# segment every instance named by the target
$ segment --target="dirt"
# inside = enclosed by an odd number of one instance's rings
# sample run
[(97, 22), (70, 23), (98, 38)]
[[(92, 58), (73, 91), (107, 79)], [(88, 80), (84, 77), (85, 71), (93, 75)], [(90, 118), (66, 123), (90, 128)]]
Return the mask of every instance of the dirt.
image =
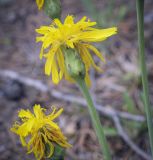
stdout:
[[(89, 159), (96, 160), (103, 160), (99, 145), (92, 127), (90, 119), (87, 110), (77, 104), (68, 102), (63, 100), (59, 101), (59, 100), (32, 87), (27, 86), (18, 81), (6, 77), (0, 76), (0, 148), (0, 160), (20, 160), (35, 159), (32, 154), (26, 154), (26, 148), (21, 147), (21, 144), (18, 137), (11, 132), (10, 128), (17, 117), (18, 110), (22, 108), (32, 108), (33, 105), (39, 103), (48, 109), (51, 105), (63, 106), (65, 111), (59, 119), (59, 123), (63, 131), (68, 138), (73, 147), (66, 152), (65, 160), (74, 160), (72, 159), (85, 160)], [(104, 70), (103, 74), (92, 72), (91, 74), (94, 79), (92, 91), (97, 98), (98, 103), (105, 106), (110, 106), (117, 110), (129, 111), (123, 97), (124, 93), (127, 92), (134, 102), (134, 109), (130, 112), (133, 113), (144, 115), (143, 105), (140, 93), (142, 88), (141, 83), (137, 47), (137, 33), (136, 18), (135, 3), (133, 2), (117, 0), (114, 7), (113, 13), (114, 19), (119, 7), (125, 6), (127, 10), (125, 15), (119, 22), (112, 21), (118, 28), (118, 35), (113, 37), (104, 43), (104, 45), (98, 45), (99, 48), (104, 54), (108, 63), (103, 64), (95, 58), (96, 61)], [(75, 85), (63, 80), (58, 86), (52, 84), (50, 77), (46, 77), (43, 70), (44, 62), (39, 60), (40, 44), (36, 44), (35, 39), (36, 36), (35, 29), (40, 27), (42, 25), (47, 25), (51, 23), (51, 21), (43, 12), (38, 10), (34, 0), (11, 0), (7, 3), (3, 2), (0, 6), (0, 70), (11, 70), (16, 72), (23, 76), (39, 80), (48, 85), (51, 90), (54, 89), (69, 94), (73, 93), (75, 95), (81, 96), (81, 94)], [(153, 18), (153, 1), (147, 0), (145, 6), (145, 30), (146, 48), (147, 68), (148, 66), (150, 97), (152, 105), (153, 103), (153, 84), (151, 83), (153, 78), (153, 66), (152, 62), (153, 56), (153, 30), (152, 26)], [(114, 136), (108, 136), (108, 140), (113, 154), (114, 160), (144, 160), (136, 153), (117, 135)], [(62, 0), (62, 9), (63, 7), (62, 18), (63, 18), (68, 14), (73, 14), (78, 19), (85, 15), (92, 19), (92, 16), (87, 11), (81, 2), (81, 0), (77, 1), (73, 0)], [(137, 130), (136, 135), (130, 134), (131, 128), (126, 128), (128, 122), (123, 121), (124, 128), (128, 130), (129, 135), (139, 147), (143, 149), (150, 155), (149, 145), (146, 126), (145, 128), (143, 123), (139, 129), (132, 127), (132, 130)], [(108, 6), (108, 2), (105, 1), (93, 0), (99, 10), (104, 11)], [(105, 126), (114, 127), (112, 120), (101, 115), (102, 122)]]

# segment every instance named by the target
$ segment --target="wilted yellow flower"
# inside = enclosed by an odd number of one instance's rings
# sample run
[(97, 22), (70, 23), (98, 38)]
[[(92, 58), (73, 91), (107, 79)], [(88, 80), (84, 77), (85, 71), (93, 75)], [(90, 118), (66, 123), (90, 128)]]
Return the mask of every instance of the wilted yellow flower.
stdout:
[(36, 0), (37, 5), (39, 10), (43, 7), (44, 1), (45, 0)]
[(91, 27), (96, 25), (96, 22), (91, 22), (88, 18), (84, 17), (79, 21), (75, 24), (73, 16), (68, 15), (65, 20), (63, 24), (62, 23), (59, 19), (55, 19), (51, 25), (47, 26), (43, 26), (36, 30), (37, 33), (41, 34), (41, 36), (38, 36), (36, 39), (37, 42), (42, 42), (42, 45), (40, 54), (40, 58), (41, 60), (43, 56), (44, 57), (46, 58), (45, 70), (45, 74), (49, 75), (52, 74), (52, 79), (55, 84), (58, 84), (62, 78), (64, 74), (66, 80), (67, 79), (71, 79), (71, 78), (67, 73), (64, 62), (64, 56), (62, 48), (64, 46), (70, 48), (75, 48), (80, 56), (85, 65), (86, 73), (85, 77), (86, 83), (90, 83), (89, 73), (88, 73), (91, 66), (93, 66), (96, 70), (101, 71), (101, 70), (95, 63), (92, 56), (91, 57), (91, 52), (98, 56), (100, 60), (104, 61), (104, 57), (102, 55), (91, 43), (92, 42), (99, 42), (104, 40), (112, 35), (116, 34), (118, 28), (114, 27), (106, 29), (98, 29)]
[[(47, 111), (39, 105), (35, 105), (33, 109), (34, 113), (31, 113), (29, 109), (25, 110), (23, 109), (19, 111), (18, 116), (21, 120), (21, 122), (15, 122), (15, 123), (11, 129), (11, 131), (15, 133), (20, 136), (20, 139), (23, 146), (27, 147), (28, 153), (34, 152), (36, 159), (40, 159), (46, 156), (48, 157), (52, 156), (52, 155), (54, 151), (54, 144), (58, 144), (62, 147), (66, 147), (66, 148), (71, 146), (67, 141), (66, 137), (64, 136), (59, 127), (53, 120), (59, 116), (62, 113), (63, 109), (56, 111), (56, 109), (54, 106), (52, 113), (51, 113), (47, 115), (43, 112)], [(49, 146), (49, 154), (45, 156), (46, 145)]]

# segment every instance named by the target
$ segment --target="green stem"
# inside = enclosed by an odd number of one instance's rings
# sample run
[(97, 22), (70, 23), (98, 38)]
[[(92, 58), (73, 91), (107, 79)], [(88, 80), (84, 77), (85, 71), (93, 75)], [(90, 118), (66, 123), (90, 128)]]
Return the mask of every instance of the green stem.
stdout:
[(101, 149), (103, 152), (104, 156), (104, 160), (111, 160), (111, 157), (110, 150), (107, 143), (104, 133), (100, 120), (99, 116), (94, 105), (88, 89), (88, 88), (85, 83), (84, 79), (79, 78), (75, 78), (76, 81), (79, 86), (81, 91), (82, 91), (83, 94), (86, 99), (88, 106), (89, 111), (92, 121), (93, 125), (97, 135), (101, 148)]
[(152, 115), (152, 111), (150, 107), (149, 96), (148, 85), (147, 72), (145, 60), (144, 45), (144, 0), (136, 0), (137, 11), (137, 15), (138, 31), (138, 37), (139, 49), (140, 63), (141, 69), (142, 81), (144, 96), (144, 102), (145, 108), (147, 119), (148, 130), (149, 132), (150, 143), (152, 155), (153, 157), (153, 128)]

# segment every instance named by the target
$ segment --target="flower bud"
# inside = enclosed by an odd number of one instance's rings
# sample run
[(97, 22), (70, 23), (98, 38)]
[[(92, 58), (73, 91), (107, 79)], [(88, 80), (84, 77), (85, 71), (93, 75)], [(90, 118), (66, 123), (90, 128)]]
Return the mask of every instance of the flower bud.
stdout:
[(68, 73), (73, 79), (80, 78), (85, 78), (85, 66), (78, 52), (74, 47), (74, 49), (70, 48), (65, 48), (63, 49), (65, 60), (65, 65)]
[(60, 0), (45, 0), (44, 6), (44, 10), (46, 14), (47, 15), (51, 18), (53, 19), (58, 18), (60, 19), (61, 13), (61, 4)]

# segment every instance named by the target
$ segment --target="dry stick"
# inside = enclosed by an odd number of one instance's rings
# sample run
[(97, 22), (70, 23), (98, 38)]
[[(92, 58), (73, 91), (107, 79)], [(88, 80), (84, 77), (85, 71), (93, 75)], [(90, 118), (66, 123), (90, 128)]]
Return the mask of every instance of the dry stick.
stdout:
[[(152, 158), (148, 156), (141, 151), (133, 142), (132, 140), (131, 142), (131, 140), (127, 134), (124, 130), (121, 124), (119, 117), (115, 114), (116, 115), (112, 116), (112, 118), (116, 127), (118, 131), (118, 133), (124, 140), (125, 141), (129, 143), (127, 144), (131, 146), (130, 147), (134, 150), (140, 155), (144, 158), (146, 159), (150, 159)], [(96, 97), (95, 95), (94, 98), (94, 102), (97, 102)], [(90, 75), (94, 80), (94, 74), (93, 74), (91, 75)], [(92, 93), (94, 94), (94, 89)], [(96, 81), (91, 81), (94, 82)]]
[[(106, 107), (96, 104), (96, 109), (101, 113), (106, 116), (111, 117), (109, 118), (113, 119), (115, 125), (118, 131), (118, 133), (123, 139), (136, 153), (142, 157), (147, 160), (151, 160), (152, 158), (148, 155), (136, 145), (134, 143), (129, 137), (125, 131), (124, 131), (119, 119), (119, 117), (140, 122), (144, 122), (145, 120), (145, 118), (143, 116), (139, 115), (133, 115), (126, 112), (117, 111), (114, 109), (110, 107)], [(0, 70), (0, 76), (10, 78), (18, 81), (28, 86), (33, 87), (42, 92), (49, 92), (51, 96), (55, 97), (55, 98), (64, 100), (70, 102), (79, 104), (85, 107), (87, 107), (86, 101), (83, 99), (79, 97), (74, 96), (59, 92), (60, 91), (55, 90), (51, 90), (47, 89), (50, 88), (39, 80), (31, 79), (33, 78), (28, 78), (17, 73), (13, 71), (9, 70)]]
[[(120, 112), (118, 113), (117, 111), (111, 108), (101, 107), (103, 106), (97, 105), (95, 104), (96, 109), (106, 116), (107, 116), (112, 119), (113, 119), (115, 125), (118, 131), (118, 133), (123, 139), (136, 153), (142, 157), (147, 160), (152, 160), (151, 156), (148, 155), (136, 145), (135, 144), (129, 137), (125, 131), (124, 130), (120, 122), (119, 117), (118, 117), (119, 113), (122, 113), (123, 112)], [(87, 106), (86, 101), (82, 98), (70, 95), (62, 94), (62, 93), (55, 90), (52, 92), (52, 96), (53, 96), (59, 99), (65, 99), (63, 100), (71, 102), (75, 103), (74, 102), (83, 106)], [(134, 119), (140, 121), (146, 120), (143, 118), (145, 117), (140, 116), (136, 116), (136, 118), (132, 115), (129, 114), (131, 116), (129, 116), (132, 120)], [(120, 115), (124, 116), (124, 114), (126, 118), (128, 118), (128, 114), (127, 115), (124, 111), (124, 113)]]
[[(110, 108), (105, 108), (95, 104), (96, 109), (106, 116), (109, 116), (107, 117), (112, 118), (118, 131), (118, 133), (123, 139), (136, 153), (142, 157), (147, 160), (152, 160), (150, 156), (148, 155), (143, 151), (136, 145), (134, 143), (129, 137), (125, 131), (123, 129), (120, 122), (119, 117), (118, 118), (119, 113), (117, 113), (114, 109)], [(62, 99), (66, 101), (73, 102), (77, 103), (86, 107), (87, 106), (86, 101), (82, 98), (74, 96), (68, 95), (63, 94), (55, 90), (53, 90), (52, 95), (53, 96), (59, 99)], [(133, 119), (136, 120), (141, 121), (145, 120), (144, 117), (140, 116), (136, 116), (136, 118), (132, 115), (129, 114), (131, 116), (129, 116), (133, 121)], [(126, 114), (127, 113), (122, 114), (122, 112), (120, 112), (122, 116), (121, 117), (125, 115), (125, 118), (128, 118), (128, 114)]]
[[(140, 115), (136, 115), (121, 111), (118, 111), (114, 109), (109, 106), (104, 106), (97, 104), (96, 103), (96, 108), (98, 111), (111, 118), (115, 115), (125, 119), (141, 122), (144, 122), (145, 120), (144, 116)], [(80, 104), (84, 106), (86, 106), (87, 105), (85, 100), (83, 98), (79, 97), (77, 97), (73, 95), (62, 93), (58, 91), (53, 89), (51, 92), (51, 94), (52, 96), (57, 98), (59, 99), (63, 99), (63, 100), (75, 103)]]
[[(51, 96), (55, 97), (56, 98), (60, 99), (60, 98), (66, 101), (74, 102), (79, 104), (80, 103), (84, 106), (86, 106), (86, 102), (83, 98), (74, 96), (70, 94), (68, 94), (62, 93), (58, 91), (53, 89), (50, 91), (48, 86), (42, 82), (42, 81), (30, 78), (28, 78), (25, 76), (23, 76), (14, 71), (8, 70), (0, 70), (0, 76), (3, 77), (7, 77), (18, 81), (28, 86), (33, 87), (42, 92), (50, 92)], [(145, 117), (141, 115), (136, 115), (128, 113), (129, 112), (118, 111), (114, 109), (110, 106), (104, 106), (97, 104), (96, 107), (96, 109), (105, 115), (111, 118), (114, 115), (116, 115), (122, 118), (130, 120), (139, 122), (143, 122), (146, 121)]]
[(117, 116), (113, 116), (112, 118), (118, 131), (118, 133), (123, 139), (136, 153), (142, 157), (147, 160), (152, 160), (151, 156), (150, 156), (145, 153), (139, 148), (138, 147), (129, 137), (125, 131), (124, 130), (122, 126), (121, 125), (119, 118)]

